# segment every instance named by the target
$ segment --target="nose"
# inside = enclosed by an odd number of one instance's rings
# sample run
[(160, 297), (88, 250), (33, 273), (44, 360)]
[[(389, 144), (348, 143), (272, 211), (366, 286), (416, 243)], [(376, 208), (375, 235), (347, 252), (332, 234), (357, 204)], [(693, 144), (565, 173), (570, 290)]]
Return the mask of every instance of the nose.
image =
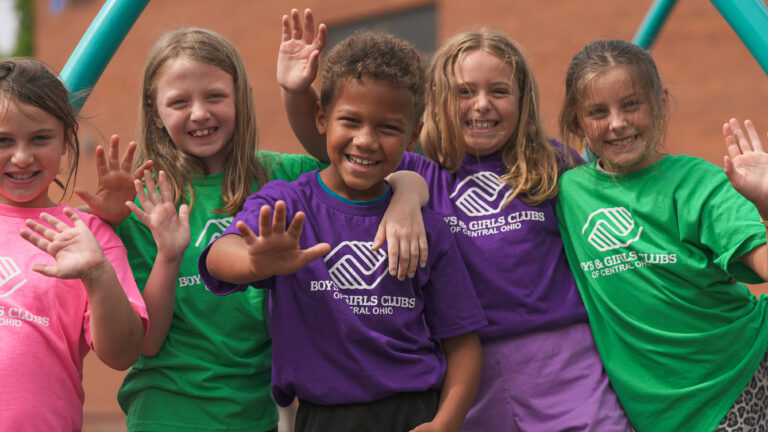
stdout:
[(208, 108), (204, 102), (194, 102), (191, 109), (190, 119), (193, 121), (202, 121), (207, 119), (211, 116)]
[(14, 150), (11, 159), (11, 163), (17, 166), (21, 167), (25, 167), (31, 165), (34, 160), (34, 156), (30, 150), (29, 146), (22, 144), (18, 144)]
[(620, 112), (611, 112), (609, 120), (609, 128), (612, 130), (618, 130), (622, 129), (628, 125), (628, 122), (624, 113)]
[(475, 96), (473, 102), (473, 106), (472, 106), (474, 110), (479, 112), (483, 112), (488, 110), (490, 106), (490, 101), (487, 94), (484, 92), (478, 92)]
[(363, 149), (367, 148), (371, 148), (374, 144), (376, 140), (375, 135), (372, 130), (368, 127), (362, 127), (358, 132), (353, 139), (353, 144), (358, 147)]

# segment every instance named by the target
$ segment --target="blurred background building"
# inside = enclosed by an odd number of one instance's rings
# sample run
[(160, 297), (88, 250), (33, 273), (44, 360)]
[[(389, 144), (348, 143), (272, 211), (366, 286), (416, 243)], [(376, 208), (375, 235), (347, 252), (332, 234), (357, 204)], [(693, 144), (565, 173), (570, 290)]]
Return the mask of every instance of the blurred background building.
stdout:
[[(492, 26), (511, 34), (526, 50), (539, 84), (544, 125), (553, 137), (557, 131), (557, 120), (564, 89), (564, 78), (569, 59), (590, 40), (608, 38), (632, 40), (653, 0), (380, 0), (372, 3), (355, 0), (306, 0), (299, 2), (244, 0), (151, 0), (94, 88), (82, 111), (81, 142), (84, 146), (78, 183), (86, 188), (95, 188), (93, 157), (95, 145), (104, 144), (112, 133), (120, 135), (123, 148), (135, 135), (142, 69), (150, 46), (163, 32), (183, 26), (200, 26), (220, 32), (236, 45), (244, 59), (253, 88), (262, 149), (294, 153), (303, 152), (286, 122), (275, 77), (275, 62), (281, 35), (281, 16), (293, 8), (312, 8), (318, 20), (328, 25), (330, 45), (358, 27), (392, 32), (413, 42), (427, 54), (452, 34), (481, 26)], [(768, 77), (710, 2), (697, 0), (679, 0), (651, 50), (673, 101), (666, 143), (667, 152), (701, 157), (721, 166), (725, 151), (721, 133), (722, 124), (731, 117), (754, 120), (763, 137), (768, 128)], [(100, 0), (0, 0), (0, 28), (15, 14), (13, 6), (30, 9), (33, 20), (32, 54), (60, 71), (104, 2)], [(124, 430), (123, 418), (114, 397), (123, 374), (107, 370), (90, 356), (86, 362), (86, 429), (90, 432)], [(768, 292), (766, 284), (753, 287), (754, 292)], [(7, 39), (7, 31), (0, 33), (0, 39)]]

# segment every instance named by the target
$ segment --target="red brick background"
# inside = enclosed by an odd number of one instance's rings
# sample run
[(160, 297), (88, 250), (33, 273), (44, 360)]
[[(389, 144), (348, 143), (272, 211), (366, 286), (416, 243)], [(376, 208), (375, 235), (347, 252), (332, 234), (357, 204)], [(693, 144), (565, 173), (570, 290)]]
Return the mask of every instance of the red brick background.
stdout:
[[(275, 81), (275, 60), (280, 37), (280, 17), (292, 7), (313, 8), (318, 18), (331, 26), (426, 4), (436, 4), (439, 40), (471, 27), (490, 25), (506, 31), (524, 45), (532, 61), (542, 94), (542, 110), (545, 126), (555, 134), (565, 71), (570, 57), (589, 41), (601, 38), (615, 38), (631, 40), (652, 1), (574, 0), (382, 0), (375, 2), (362, 2), (358, 0), (310, 0), (296, 3), (244, 0), (153, 0), (148, 6), (118, 51), (95, 88), (82, 113), (87, 119), (82, 138), (89, 143), (104, 143), (107, 136), (117, 132), (125, 143), (134, 137), (139, 92), (138, 83), (148, 49), (156, 38), (165, 31), (185, 25), (206, 27), (222, 33), (238, 47), (244, 59), (254, 89), (262, 148), (287, 152), (302, 152), (289, 130), (280, 104), (279, 91)], [(753, 119), (763, 134), (768, 130), (768, 78), (711, 4), (701, 0), (681, 0), (674, 9), (652, 50), (661, 74), (674, 99), (666, 146), (669, 152), (700, 156), (720, 166), (724, 152), (720, 130), (722, 123), (732, 116)], [(62, 14), (53, 17), (49, 10), (50, 0), (36, 0), (36, 55), (59, 70), (102, 5), (100, 1), (72, 0)], [(90, 431), (107, 430), (121, 421), (114, 396), (121, 374), (106, 371), (89, 357), (86, 366), (86, 416)], [(79, 183), (84, 186), (93, 185), (92, 152), (85, 151)], [(763, 286), (754, 288), (756, 292), (767, 291)]]

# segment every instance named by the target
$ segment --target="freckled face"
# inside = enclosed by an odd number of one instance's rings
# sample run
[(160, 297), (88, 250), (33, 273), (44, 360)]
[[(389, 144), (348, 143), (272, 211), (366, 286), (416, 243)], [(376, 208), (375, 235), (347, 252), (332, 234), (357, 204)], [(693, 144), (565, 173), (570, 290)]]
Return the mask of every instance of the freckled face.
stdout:
[(635, 171), (646, 167), (658, 160), (660, 156), (656, 149), (656, 134), (655, 121), (647, 96), (634, 86), (629, 75), (621, 67), (615, 67), (596, 76), (588, 86), (578, 110), (579, 124), (577, 134), (586, 139), (590, 148), (600, 159), (601, 166), (610, 172), (623, 173)]
[(347, 79), (339, 83), (334, 98), (325, 111), (319, 109), (316, 124), (320, 133), (326, 135), (328, 153), (331, 165), (320, 173), (322, 180), (331, 190), (348, 199), (358, 201), (374, 200), (386, 190), (384, 178), (393, 172), (400, 163), (404, 151), (415, 147), (421, 127), (415, 120), (415, 106), (413, 93), (385, 82), (364, 78), (360, 80)]
[(48, 195), (49, 186), (58, 174), (62, 158), (66, 152), (66, 134), (62, 123), (51, 114), (31, 105), (0, 99), (0, 168), (2, 172), (0, 179), (0, 203), (21, 207), (38, 208), (51, 207), (55, 205)]
[(160, 71), (156, 82), (155, 97), (156, 111), (158, 118), (177, 147), (182, 150), (201, 159), (206, 165), (211, 174), (221, 173), (224, 169), (225, 150), (233, 135), (235, 124), (235, 97), (234, 82), (232, 76), (218, 67), (184, 58), (178, 58), (168, 62)]
[(455, 76), (459, 89), (459, 119), (468, 154), (483, 156), (493, 154), (501, 149), (512, 137), (518, 125), (520, 114), (519, 110), (520, 92), (510, 65), (493, 55), (483, 50), (470, 51), (455, 67)]

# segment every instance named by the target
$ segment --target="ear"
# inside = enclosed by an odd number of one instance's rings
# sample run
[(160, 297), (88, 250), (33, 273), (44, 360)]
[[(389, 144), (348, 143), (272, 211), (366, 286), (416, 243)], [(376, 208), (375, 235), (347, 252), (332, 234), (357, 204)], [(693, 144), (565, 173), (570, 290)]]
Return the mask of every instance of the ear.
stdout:
[(412, 133), (408, 140), (405, 150), (409, 152), (413, 151), (417, 144), (424, 124), (422, 121), (420, 121)]
[(319, 134), (325, 135), (327, 131), (327, 117), (325, 112), (320, 102), (317, 102), (315, 106), (315, 125)]

